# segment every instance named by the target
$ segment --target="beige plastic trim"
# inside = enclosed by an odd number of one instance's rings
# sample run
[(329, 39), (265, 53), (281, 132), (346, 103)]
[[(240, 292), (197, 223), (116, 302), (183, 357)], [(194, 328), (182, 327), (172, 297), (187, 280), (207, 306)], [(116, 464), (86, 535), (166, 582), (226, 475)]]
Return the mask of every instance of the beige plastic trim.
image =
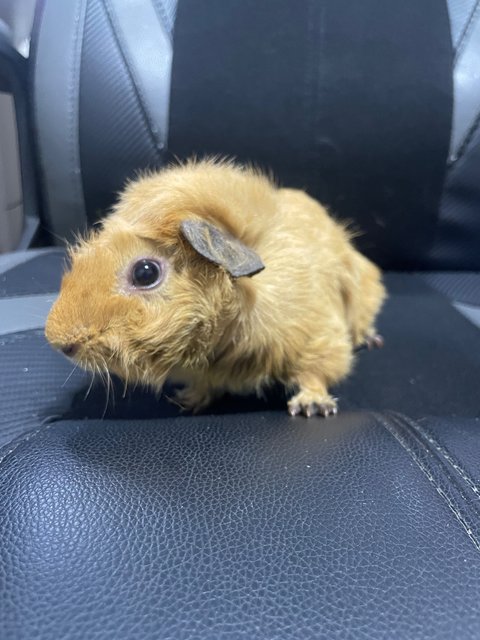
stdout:
[(14, 101), (11, 95), (0, 92), (0, 253), (14, 250), (18, 245), (20, 241), (24, 224), (20, 165)]

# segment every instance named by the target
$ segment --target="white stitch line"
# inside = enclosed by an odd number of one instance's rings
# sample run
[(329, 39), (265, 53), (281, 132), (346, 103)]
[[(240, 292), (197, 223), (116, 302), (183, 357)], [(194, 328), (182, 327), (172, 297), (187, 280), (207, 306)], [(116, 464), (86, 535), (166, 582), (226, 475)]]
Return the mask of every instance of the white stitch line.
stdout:
[(405, 418), (408, 423), (426, 439), (429, 443), (433, 445), (436, 449), (462, 478), (471, 489), (476, 496), (480, 499), (480, 488), (462, 467), (455, 461), (444, 447), (430, 435), (430, 433), (406, 418)]
[(424, 474), (440, 496), (444, 499), (447, 505), (468, 536), (475, 548), (480, 552), (480, 542), (474, 534), (467, 521), (449, 497), (438, 484), (428, 469), (419, 458), (416, 453), (412, 450), (401, 436), (385, 421), (382, 418), (379, 414), (375, 414), (379, 421), (400, 444), (404, 450), (408, 452), (411, 457)]
[(79, 84), (84, 27), (86, 16), (86, 2), (79, 0), (75, 8), (74, 25), (74, 34), (69, 65), (71, 73), (68, 87), (68, 107), (67, 112), (69, 129), (68, 134), (69, 156), (72, 163), (69, 173), (70, 183), (77, 199), (77, 205), (82, 202), (83, 196), (80, 174), (80, 154), (78, 137), (79, 123), (79, 107), (77, 99), (80, 91)]
[(104, 0), (104, 7), (110, 26), (111, 26), (114, 39), (118, 47), (120, 55), (124, 60), (126, 69), (129, 76), (147, 127), (150, 136), (154, 146), (156, 154), (160, 157), (164, 150), (164, 143), (159, 139), (157, 127), (149, 109), (148, 102), (145, 98), (142, 82), (139, 79), (133, 63), (121, 29), (115, 9), (110, 0)]
[(19, 440), (15, 444), (12, 448), (7, 450), (4, 455), (0, 457), (0, 468), (8, 457), (13, 454), (20, 445), (25, 443), (33, 439), (42, 432), (42, 433), (47, 430), (51, 428), (55, 423), (51, 423), (34, 430), (36, 431), (29, 432)]

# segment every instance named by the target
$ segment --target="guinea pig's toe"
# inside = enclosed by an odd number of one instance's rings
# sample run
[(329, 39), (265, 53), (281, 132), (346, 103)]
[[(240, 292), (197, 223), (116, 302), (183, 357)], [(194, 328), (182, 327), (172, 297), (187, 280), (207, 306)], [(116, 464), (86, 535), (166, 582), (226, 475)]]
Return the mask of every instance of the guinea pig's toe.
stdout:
[(302, 412), (302, 408), (300, 404), (290, 401), (288, 404), (288, 410), (289, 414), (293, 417), (297, 416)]
[(370, 350), (377, 348), (382, 348), (384, 345), (384, 338), (379, 334), (372, 334), (374, 335), (367, 336), (365, 341), (366, 343), (367, 348)]
[(319, 405), (318, 406), (318, 412), (320, 416), (326, 417), (333, 416), (337, 415), (338, 411), (336, 404), (330, 403), (323, 403)]
[(288, 411), (291, 416), (297, 416), (301, 414), (306, 417), (309, 418), (315, 415), (326, 417), (337, 415), (337, 400), (329, 396), (315, 397), (315, 395), (304, 391), (303, 390), (288, 402)]
[(206, 407), (211, 401), (211, 395), (206, 389), (188, 386), (182, 389), (176, 390), (173, 398), (169, 398), (171, 402), (179, 406), (182, 412), (187, 411), (196, 414)]
[(303, 412), (306, 417), (309, 418), (316, 414), (318, 412), (318, 408), (316, 404), (317, 403), (311, 403), (309, 404), (304, 406), (303, 408)]

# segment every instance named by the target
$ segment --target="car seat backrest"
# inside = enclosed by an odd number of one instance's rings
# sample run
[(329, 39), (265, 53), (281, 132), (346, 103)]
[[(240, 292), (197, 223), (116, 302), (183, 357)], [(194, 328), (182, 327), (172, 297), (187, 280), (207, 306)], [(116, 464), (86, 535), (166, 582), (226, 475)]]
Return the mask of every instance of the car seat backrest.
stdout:
[[(480, 217), (473, 218), (471, 208), (480, 187), (471, 187), (479, 147), (472, 124), (476, 98), (474, 88), (461, 92), (457, 68), (474, 44), (475, 20), (453, 0), (449, 4), (431, 0), (386, 1), (308, 0), (208, 0), (137, 0), (131, 4), (120, 0), (47, 0), (37, 16), (34, 40), (34, 90), (35, 120), (48, 224), (55, 233), (70, 240), (72, 232), (94, 222), (103, 215), (126, 180), (142, 169), (160, 167), (173, 158), (207, 154), (228, 154), (273, 170), (281, 184), (303, 188), (327, 204), (335, 215), (353, 222), (362, 234), (358, 246), (385, 268), (479, 268), (480, 254), (468, 248), (480, 239)], [(471, 109), (454, 108), (454, 99)]]

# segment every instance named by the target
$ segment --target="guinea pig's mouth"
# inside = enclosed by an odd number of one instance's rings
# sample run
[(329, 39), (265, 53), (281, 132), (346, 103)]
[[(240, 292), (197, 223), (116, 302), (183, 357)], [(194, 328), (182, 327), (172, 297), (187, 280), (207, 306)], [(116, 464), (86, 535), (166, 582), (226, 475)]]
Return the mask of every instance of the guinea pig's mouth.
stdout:
[(124, 384), (125, 388), (138, 385), (148, 387), (160, 392), (171, 368), (166, 361), (165, 355), (159, 351), (158, 346), (150, 351), (142, 343), (142, 348), (125, 348), (125, 343), (117, 344), (114, 336), (104, 331), (101, 335), (97, 332), (93, 337), (88, 333), (80, 334), (76, 332), (73, 339), (70, 335), (62, 336), (61, 341), (55, 336), (46, 334), (52, 346), (67, 356), (72, 363), (88, 372), (93, 374), (92, 381), (96, 378), (103, 381), (106, 386), (112, 386), (112, 376), (119, 378)]
[(104, 344), (99, 344), (94, 341), (93, 344), (89, 336), (77, 336), (73, 339), (64, 339), (60, 342), (47, 334), (47, 338), (53, 347), (62, 353), (77, 366), (87, 371), (95, 373), (111, 373), (118, 368), (116, 354), (113, 349)]
[[(167, 372), (159, 371), (155, 364), (147, 358), (137, 361), (130, 358), (127, 362), (118, 354), (112, 351), (105, 351), (100, 352), (96, 350), (95, 354), (90, 353), (77, 359), (78, 365), (84, 369), (96, 375), (108, 383), (112, 375), (116, 376), (124, 382), (125, 389), (129, 386), (139, 384), (145, 386), (155, 387), (157, 389), (161, 389), (167, 377)], [(152, 378), (156, 382), (152, 386)], [(152, 371), (156, 372), (152, 376)]]
[(79, 366), (88, 371), (96, 373), (113, 373), (121, 376), (121, 372), (123, 368), (117, 355), (108, 349), (98, 349), (92, 350), (87, 347), (78, 352), (78, 356), (73, 359), (77, 362)]

